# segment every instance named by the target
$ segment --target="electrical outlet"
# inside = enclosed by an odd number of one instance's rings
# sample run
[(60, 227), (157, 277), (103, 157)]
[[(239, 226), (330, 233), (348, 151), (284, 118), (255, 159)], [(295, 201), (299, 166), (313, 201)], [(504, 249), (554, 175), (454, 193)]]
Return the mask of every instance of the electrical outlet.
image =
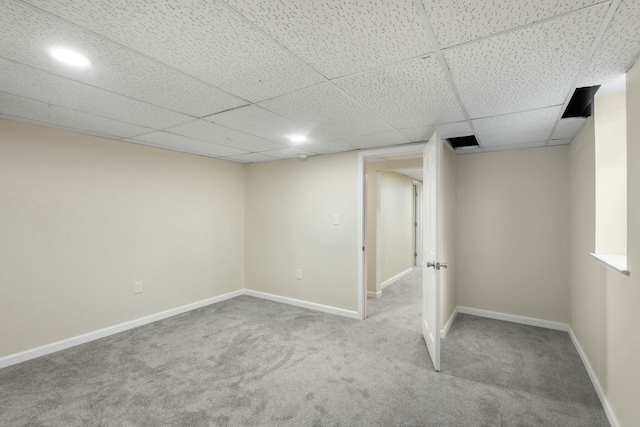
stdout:
[(340, 221), (339, 214), (333, 214), (333, 225), (339, 225), (340, 223)]
[(138, 282), (134, 282), (134, 294), (137, 294), (142, 293), (142, 281), (136, 281)]
[(302, 280), (302, 271), (301, 269), (297, 269), (296, 272), (296, 279), (298, 280)]

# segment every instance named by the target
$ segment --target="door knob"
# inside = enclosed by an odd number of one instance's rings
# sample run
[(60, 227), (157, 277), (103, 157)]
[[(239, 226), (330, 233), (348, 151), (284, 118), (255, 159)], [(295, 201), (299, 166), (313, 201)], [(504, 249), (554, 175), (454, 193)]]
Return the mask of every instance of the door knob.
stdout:
[(448, 267), (447, 263), (437, 263), (436, 269), (444, 268), (448, 268)]
[(437, 263), (433, 262), (427, 262), (426, 265), (427, 268), (432, 267), (437, 269), (438, 267), (437, 268)]

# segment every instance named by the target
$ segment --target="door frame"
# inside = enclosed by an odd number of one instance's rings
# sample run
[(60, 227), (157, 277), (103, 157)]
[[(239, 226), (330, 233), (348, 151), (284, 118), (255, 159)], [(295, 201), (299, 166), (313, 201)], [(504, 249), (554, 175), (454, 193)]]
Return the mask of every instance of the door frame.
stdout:
[(425, 146), (427, 142), (423, 143), (393, 147), (365, 150), (358, 151), (358, 175), (357, 185), (358, 189), (357, 210), (357, 228), (358, 234), (357, 238), (358, 242), (357, 251), (358, 249), (357, 264), (358, 274), (357, 278), (358, 282), (358, 318), (362, 320), (366, 319), (366, 290), (365, 269), (366, 265), (365, 240), (366, 233), (365, 212), (366, 207), (365, 204), (365, 161), (370, 158), (419, 154), (422, 155)]

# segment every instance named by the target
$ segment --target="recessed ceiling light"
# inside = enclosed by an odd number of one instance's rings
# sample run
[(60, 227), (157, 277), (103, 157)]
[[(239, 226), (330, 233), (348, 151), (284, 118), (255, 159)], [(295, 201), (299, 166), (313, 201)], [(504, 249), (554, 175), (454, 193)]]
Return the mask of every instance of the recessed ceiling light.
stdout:
[(88, 58), (83, 55), (73, 51), (67, 49), (59, 48), (53, 48), (50, 52), (53, 57), (59, 61), (68, 65), (79, 67), (85, 67), (90, 66), (91, 62)]
[(302, 143), (307, 142), (307, 139), (306, 135), (298, 134), (294, 134), (296, 135), (292, 135), (288, 136), (289, 140), (293, 143)]

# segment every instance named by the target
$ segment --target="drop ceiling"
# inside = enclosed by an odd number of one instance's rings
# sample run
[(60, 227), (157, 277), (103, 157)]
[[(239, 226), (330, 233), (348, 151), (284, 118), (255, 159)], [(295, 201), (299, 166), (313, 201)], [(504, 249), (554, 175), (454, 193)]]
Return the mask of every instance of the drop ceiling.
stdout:
[[(464, 153), (561, 145), (568, 144), (584, 123), (585, 119), (559, 119), (575, 87), (607, 84), (626, 72), (640, 53), (640, 3), (636, 0), (536, 0), (448, 0), (279, 0), (3, 0), (0, 4), (0, 117), (243, 163), (257, 162), (421, 142), (438, 130), (444, 138), (475, 134), (481, 147)], [(90, 58), (92, 66), (77, 70), (55, 61), (48, 52), (55, 47), (70, 48)], [(290, 135), (306, 135), (307, 143), (291, 143)]]

